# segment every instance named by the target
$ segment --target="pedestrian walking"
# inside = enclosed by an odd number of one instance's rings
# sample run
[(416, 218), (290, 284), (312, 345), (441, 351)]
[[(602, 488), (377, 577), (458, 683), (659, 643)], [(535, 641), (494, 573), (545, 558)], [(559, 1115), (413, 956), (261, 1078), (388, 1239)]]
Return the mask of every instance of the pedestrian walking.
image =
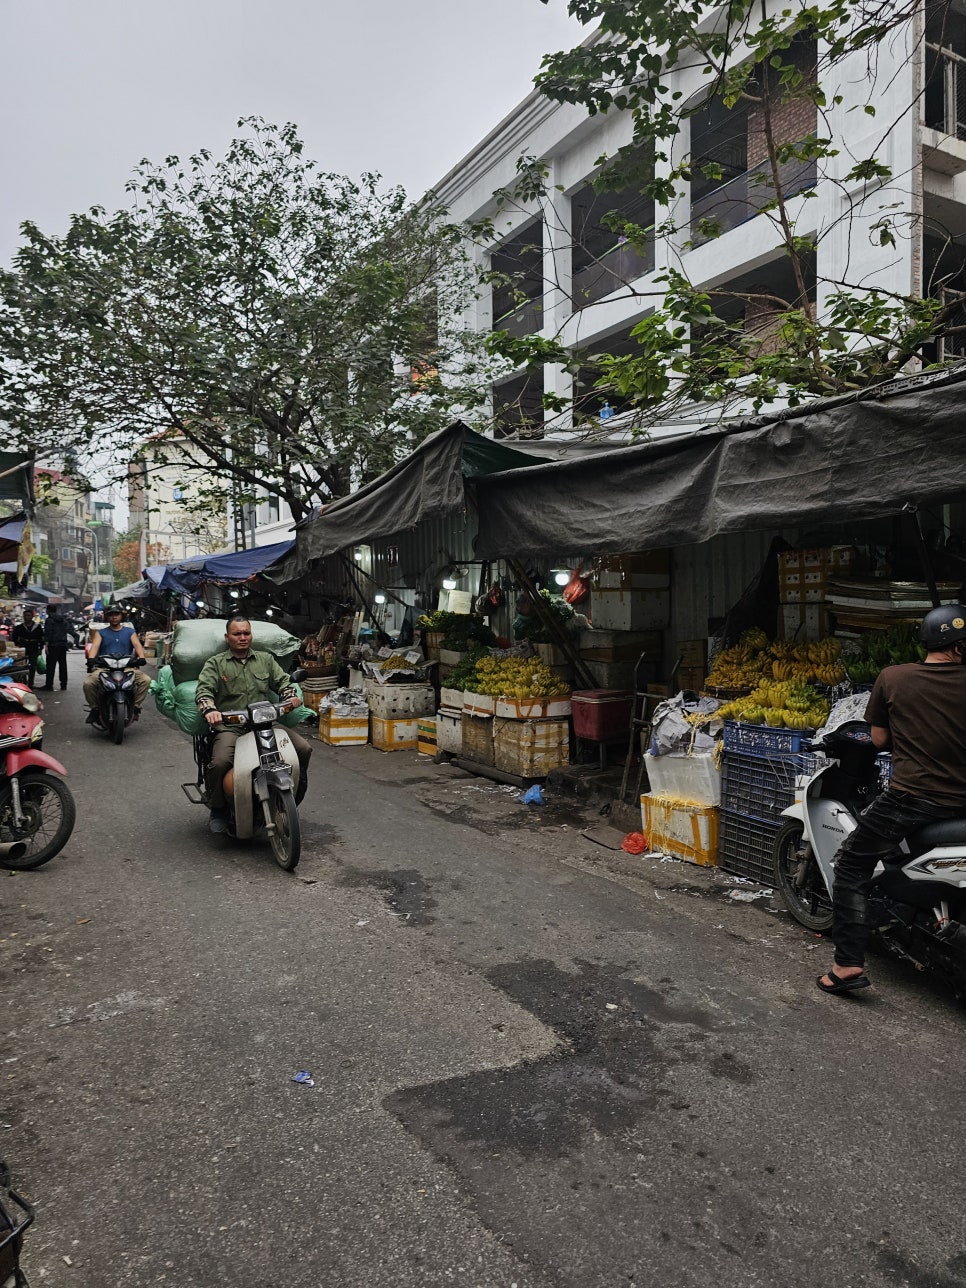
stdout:
[(35, 619), (34, 608), (26, 607), (23, 612), (23, 621), (13, 627), (12, 641), (15, 646), (25, 650), (28, 672), (28, 685), (35, 687), (37, 660), (43, 649), (45, 640), (43, 627)]
[(67, 674), (68, 624), (55, 605), (50, 605), (43, 629), (46, 645), (47, 665), (45, 690), (53, 691), (55, 667), (59, 669), (60, 690), (67, 690)]

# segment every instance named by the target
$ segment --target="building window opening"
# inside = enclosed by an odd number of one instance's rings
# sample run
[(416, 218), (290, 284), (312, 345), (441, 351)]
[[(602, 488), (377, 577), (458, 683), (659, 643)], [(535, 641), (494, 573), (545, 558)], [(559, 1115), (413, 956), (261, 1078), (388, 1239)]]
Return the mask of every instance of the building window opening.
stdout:
[(572, 292), (574, 309), (578, 310), (627, 286), (635, 279), (651, 271), (654, 266), (654, 201), (632, 184), (622, 190), (615, 188), (597, 192), (593, 184), (587, 184), (575, 193), (571, 201), (573, 246), (572, 255)]
[(544, 288), (542, 226), (541, 221), (531, 221), (527, 226), (491, 253), (493, 329), (506, 331), (513, 336), (520, 337), (538, 332), (542, 329), (543, 295)]
[(494, 437), (538, 438), (543, 436), (544, 428), (543, 393), (543, 376), (542, 371), (523, 375), (500, 383), (493, 388)]

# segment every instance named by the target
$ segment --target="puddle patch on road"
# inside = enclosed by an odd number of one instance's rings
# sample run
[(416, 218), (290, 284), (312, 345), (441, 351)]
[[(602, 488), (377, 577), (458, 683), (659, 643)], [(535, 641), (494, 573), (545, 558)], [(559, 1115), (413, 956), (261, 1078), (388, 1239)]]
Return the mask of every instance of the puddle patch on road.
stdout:
[(623, 976), (621, 968), (580, 962), (578, 974), (569, 974), (548, 960), (503, 965), (487, 972), (487, 979), (558, 1034), (565, 1046), (559, 1053), (517, 1066), (479, 1072), (397, 1092), (387, 1098), (384, 1105), (439, 1156), (450, 1157), (471, 1142), (510, 1149), (524, 1155), (536, 1153), (564, 1156), (577, 1146), (588, 1130), (609, 1137), (634, 1129), (644, 1117), (663, 1107), (679, 1111), (690, 1107), (677, 1098), (668, 1076), (676, 1066), (704, 1064), (709, 1075), (741, 1082), (753, 1080), (753, 1072), (720, 1045), (713, 1016), (693, 1004), (675, 999), (673, 984), (656, 988)]
[(353, 887), (372, 886), (382, 893), (390, 909), (405, 924), (411, 926), (428, 926), (436, 920), (431, 914), (437, 908), (437, 902), (430, 894), (431, 887), (417, 870), (369, 871), (349, 867), (344, 869), (339, 884)]

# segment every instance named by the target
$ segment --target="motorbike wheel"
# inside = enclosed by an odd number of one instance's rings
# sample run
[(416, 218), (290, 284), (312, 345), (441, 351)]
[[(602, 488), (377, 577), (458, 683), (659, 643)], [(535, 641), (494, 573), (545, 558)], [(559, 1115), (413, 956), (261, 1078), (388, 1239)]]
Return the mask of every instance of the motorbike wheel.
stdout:
[(273, 854), (278, 865), (288, 872), (294, 870), (300, 860), (301, 840), (299, 816), (292, 793), (274, 787), (270, 789), (269, 809), (274, 829), (269, 835)]
[(110, 725), (110, 732), (115, 745), (121, 745), (123, 741), (124, 735), (126, 716), (126, 710), (117, 703), (113, 703), (111, 708)]
[(795, 820), (788, 820), (777, 833), (773, 849), (775, 883), (788, 911), (795, 920), (808, 929), (821, 933), (827, 932), (832, 926), (832, 904), (810, 844), (804, 841), (803, 825)]
[(0, 842), (24, 841), (28, 851), (19, 859), (0, 857), (0, 867), (15, 870), (27, 870), (39, 867), (55, 856), (66, 845), (75, 824), (76, 808), (70, 789), (64, 781), (46, 772), (41, 772), (20, 777), (20, 795), (23, 820), (19, 828), (13, 821), (12, 792), (8, 782), (0, 788)]

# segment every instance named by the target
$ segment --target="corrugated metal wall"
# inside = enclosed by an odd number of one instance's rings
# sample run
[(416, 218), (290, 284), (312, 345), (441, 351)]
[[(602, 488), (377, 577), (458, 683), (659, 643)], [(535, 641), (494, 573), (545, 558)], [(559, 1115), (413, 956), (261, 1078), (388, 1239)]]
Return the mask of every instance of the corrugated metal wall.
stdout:
[(718, 537), (701, 544), (676, 548), (672, 554), (670, 650), (678, 640), (704, 639), (708, 634), (708, 619), (725, 615), (760, 570), (771, 544), (773, 533), (749, 532)]

